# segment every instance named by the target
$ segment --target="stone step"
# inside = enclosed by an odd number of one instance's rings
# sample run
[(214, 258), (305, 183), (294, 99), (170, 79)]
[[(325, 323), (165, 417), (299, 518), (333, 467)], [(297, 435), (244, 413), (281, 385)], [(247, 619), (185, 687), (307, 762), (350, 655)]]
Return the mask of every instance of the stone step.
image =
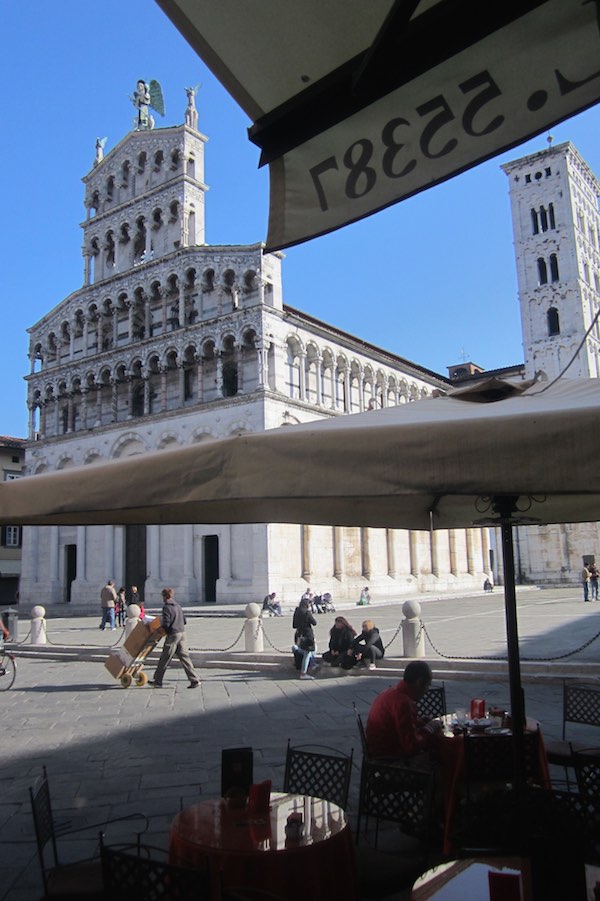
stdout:
[[(220, 652), (190, 651), (194, 663), (203, 669), (226, 669), (239, 671), (290, 672), (293, 666), (291, 656), (270, 653)], [(502, 660), (426, 658), (433, 670), (436, 681), (485, 679), (489, 681), (508, 681), (508, 663)], [(593, 681), (600, 678), (600, 662), (521, 661), (521, 678), (524, 683), (575, 681)], [(13, 650), (17, 658), (44, 658), (67, 662), (77, 660), (103, 664), (109, 656), (109, 649), (59, 645), (12, 645), (7, 642), (7, 649)], [(380, 662), (374, 671), (358, 668), (350, 672), (351, 677), (365, 675), (395, 680), (401, 678), (408, 659), (389, 657)], [(341, 675), (338, 669), (322, 665), (319, 676), (333, 677)], [(148, 655), (143, 663), (146, 668), (153, 667), (159, 658), (160, 649)]]

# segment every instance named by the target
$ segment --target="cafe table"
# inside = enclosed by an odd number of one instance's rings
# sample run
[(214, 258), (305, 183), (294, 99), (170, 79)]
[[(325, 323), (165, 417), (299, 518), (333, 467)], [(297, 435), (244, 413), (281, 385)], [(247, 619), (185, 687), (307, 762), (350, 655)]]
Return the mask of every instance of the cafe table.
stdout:
[(526, 858), (514, 857), (495, 857), (491, 858), (464, 859), (446, 862), (425, 872), (414, 883), (409, 901), (466, 901), (532, 901), (533, 894), (530, 862)]
[[(451, 854), (454, 850), (451, 835), (457, 803), (460, 798), (460, 792), (464, 777), (464, 735), (454, 734), (451, 727), (451, 716), (443, 716), (444, 728), (437, 746), (437, 750), (441, 768), (442, 791), (444, 807), (444, 837), (443, 848), (445, 854)], [(550, 787), (551, 783), (545, 748), (539, 722), (527, 716), (525, 731), (539, 732), (538, 758), (538, 778), (539, 784), (545, 787)]]
[[(222, 888), (250, 888), (263, 890), (288, 901), (329, 901), (337, 897), (350, 901), (358, 901), (358, 881), (354, 840), (344, 811), (334, 803), (308, 796), (272, 792), (270, 798), (270, 807), (262, 815), (250, 814), (245, 807), (234, 806), (223, 798), (205, 800), (185, 808), (176, 815), (171, 826), (169, 842), (169, 861), (177, 865), (195, 868), (208, 867), (212, 875), (213, 901), (219, 901)], [(291, 814), (302, 821), (301, 835), (294, 834), (287, 823)]]

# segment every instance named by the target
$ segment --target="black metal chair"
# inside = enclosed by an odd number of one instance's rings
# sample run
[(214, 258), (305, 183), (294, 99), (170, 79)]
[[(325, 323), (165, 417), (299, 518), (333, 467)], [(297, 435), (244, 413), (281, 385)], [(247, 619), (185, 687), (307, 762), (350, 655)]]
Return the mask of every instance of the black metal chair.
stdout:
[(110, 823), (121, 822), (137, 822), (141, 828), (137, 831), (138, 837), (148, 828), (148, 819), (142, 814), (134, 814), (72, 828), (69, 822), (57, 825), (54, 820), (47, 771), (44, 765), (42, 775), (37, 786), (29, 788), (30, 799), (37, 847), (43, 885), (44, 897), (71, 895), (103, 898), (101, 859), (93, 855), (88, 858), (67, 863), (59, 860), (57, 838), (63, 838), (90, 830), (105, 829)]
[(115, 846), (105, 845), (102, 841), (100, 850), (103, 884), (105, 897), (115, 901), (198, 901), (208, 901), (212, 897), (211, 880), (208, 869), (190, 869), (169, 864), (166, 852), (161, 849), (145, 845), (125, 845)]
[(366, 833), (370, 817), (376, 820), (374, 846), (378, 845), (380, 820), (396, 823), (400, 831), (408, 842), (408, 850), (416, 866), (426, 859), (432, 823), (434, 784), (433, 772), (405, 766), (392, 761), (387, 762), (364, 757), (362, 765), (356, 840), (360, 839), (361, 823), (364, 817)]
[(600, 748), (588, 748), (578, 751), (574, 749), (573, 756), (573, 763), (576, 776), (578, 791), (583, 797), (600, 802)]
[(363, 755), (368, 758), (368, 748), (367, 744), (366, 731), (362, 719), (361, 714), (359, 713), (355, 702), (353, 702), (353, 707), (358, 730), (360, 738)]
[(343, 809), (347, 807), (353, 756), (353, 751), (347, 754), (330, 747), (315, 745), (304, 745), (292, 747), (288, 739), (283, 789), (286, 792), (313, 796), (333, 802)]
[(563, 685), (563, 699), (562, 740), (546, 741), (545, 746), (548, 763), (564, 767), (567, 783), (570, 783), (568, 769), (574, 767), (574, 753), (583, 750), (589, 746), (589, 741), (581, 742), (567, 740), (567, 724), (579, 724), (600, 727), (600, 685), (580, 683), (569, 683), (565, 681)]
[(440, 684), (442, 685), (431, 686), (425, 694), (417, 703), (417, 712), (419, 716), (426, 716), (432, 718), (443, 716), (447, 714), (445, 683)]

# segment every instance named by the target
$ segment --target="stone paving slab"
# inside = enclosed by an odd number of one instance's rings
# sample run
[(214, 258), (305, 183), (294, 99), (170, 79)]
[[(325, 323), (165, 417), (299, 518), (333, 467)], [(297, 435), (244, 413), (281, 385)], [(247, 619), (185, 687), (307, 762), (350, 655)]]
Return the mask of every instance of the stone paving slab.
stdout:
[[(348, 677), (330, 673), (313, 681), (299, 681), (290, 661), (277, 673), (202, 668), (200, 689), (189, 691), (181, 668), (169, 668), (163, 690), (148, 687), (124, 689), (108, 674), (100, 660), (72, 660), (67, 663), (49, 658), (21, 656), (14, 688), (0, 695), (3, 712), (2, 765), (0, 769), (0, 897), (6, 901), (31, 901), (40, 897), (40, 883), (27, 790), (46, 764), (57, 817), (69, 816), (88, 822), (140, 810), (150, 818), (149, 843), (166, 846), (170, 821), (181, 806), (200, 796), (214, 796), (220, 793), (220, 755), (223, 747), (250, 746), (254, 749), (254, 780), (271, 779), (275, 789), (282, 787), (287, 738), (296, 743), (313, 742), (354, 750), (355, 764), (351, 787), (350, 818), (356, 813), (360, 752), (352, 705), (354, 701), (365, 716), (376, 693), (395, 681), (396, 674), (362, 672)], [(600, 604), (584, 605), (574, 591), (526, 592), (519, 597), (521, 642), (529, 655), (559, 656), (588, 642), (600, 628)], [(502, 648), (503, 611), (501, 594), (490, 597), (424, 601), (421, 612), (438, 650), (446, 654), (478, 655)], [(541, 721), (546, 738), (561, 736), (562, 688), (558, 682), (524, 685), (527, 713)], [(475, 679), (445, 679), (449, 709), (465, 706), (474, 695), (508, 707), (509, 693), (506, 679), (486, 678), (485, 672)], [(107, 650), (117, 633), (99, 633), (96, 619), (50, 620), (48, 638)], [(190, 645), (197, 648), (224, 647), (240, 628), (232, 618), (199, 618), (189, 622)], [(355, 627), (368, 615), (381, 627), (386, 643), (393, 637), (401, 618), (400, 608), (389, 605), (347, 612)], [(284, 659), (289, 653), (292, 620), (286, 616), (270, 619), (265, 626)], [(573, 657), (591, 663), (600, 660), (597, 640)], [(600, 738), (598, 730), (582, 726), (571, 733), (595, 745)], [(316, 635), (323, 648), (333, 616), (320, 617)], [(125, 836), (110, 834), (112, 841)]]

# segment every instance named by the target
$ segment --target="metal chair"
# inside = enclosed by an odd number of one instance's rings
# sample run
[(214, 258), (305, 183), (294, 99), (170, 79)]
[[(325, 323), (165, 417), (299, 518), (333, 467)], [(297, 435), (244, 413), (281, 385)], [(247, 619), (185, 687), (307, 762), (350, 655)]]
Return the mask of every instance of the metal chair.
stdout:
[(367, 831), (369, 818), (376, 819), (375, 838), (375, 847), (377, 847), (379, 832), (379, 824), (381, 820), (390, 821), (398, 825), (404, 836), (412, 840), (411, 855), (417, 863), (421, 856), (426, 859), (432, 822), (434, 787), (433, 772), (400, 765), (396, 762), (376, 760), (365, 757), (362, 765), (356, 840), (359, 841), (362, 819), (365, 818), (365, 832)]
[(600, 748), (591, 748), (573, 752), (573, 763), (576, 776), (578, 791), (584, 797), (595, 801), (600, 802)]
[(353, 702), (353, 707), (357, 725), (359, 732), (362, 750), (364, 756), (368, 758), (368, 748), (366, 735), (366, 731), (360, 713), (359, 713), (355, 702)]
[(148, 828), (148, 820), (143, 814), (134, 814), (92, 824), (86, 824), (77, 828), (70, 828), (70, 823), (56, 824), (53, 817), (47, 770), (44, 765), (42, 776), (37, 787), (29, 787), (30, 800), (43, 885), (44, 897), (50, 897), (58, 895), (79, 895), (89, 897), (103, 897), (101, 864), (99, 857), (93, 857), (68, 863), (61, 863), (58, 855), (57, 838), (61, 838), (88, 830), (104, 829), (109, 823), (131, 821), (136, 821), (143, 827), (138, 831), (138, 836)]
[(419, 716), (426, 716), (432, 718), (443, 716), (447, 714), (445, 686), (443, 682), (441, 685), (431, 686), (425, 694), (417, 703), (417, 712)]
[(545, 742), (546, 752), (548, 763), (564, 767), (567, 780), (569, 782), (568, 769), (574, 767), (574, 753), (585, 749), (590, 743), (574, 742), (567, 740), (567, 724), (580, 724), (600, 727), (600, 685), (563, 682), (563, 703), (562, 740), (550, 741)]
[(191, 869), (169, 864), (166, 858), (166, 852), (154, 847), (140, 844), (134, 845), (110, 846), (102, 842), (100, 851), (103, 883), (106, 898), (116, 901), (183, 901), (208, 901), (212, 896), (209, 870)]
[(343, 809), (347, 807), (353, 756), (353, 751), (347, 754), (326, 746), (314, 745), (304, 745), (292, 747), (288, 738), (283, 790), (287, 792), (313, 796), (333, 802)]
[[(491, 790), (504, 788), (514, 780), (514, 741), (512, 735), (504, 734), (492, 735), (470, 734), (464, 737), (465, 782), (467, 799), (469, 799), (477, 788)], [(541, 778), (539, 759), (539, 730), (532, 732), (525, 732), (523, 736), (523, 763), (525, 778), (529, 784), (540, 784)]]

